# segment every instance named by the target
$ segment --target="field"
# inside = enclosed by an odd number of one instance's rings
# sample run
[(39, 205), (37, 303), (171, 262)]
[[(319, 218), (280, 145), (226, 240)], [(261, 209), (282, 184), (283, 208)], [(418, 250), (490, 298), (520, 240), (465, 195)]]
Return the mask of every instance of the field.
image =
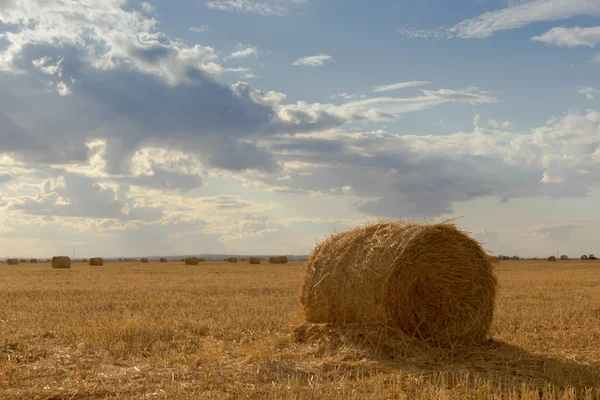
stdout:
[(396, 355), (366, 348), (349, 343), (337, 348), (334, 342), (299, 342), (291, 332), (303, 323), (298, 294), (305, 267), (303, 261), (280, 265), (210, 262), (191, 267), (175, 261), (166, 264), (110, 263), (97, 267), (74, 263), (71, 270), (52, 270), (47, 263), (36, 264), (0, 265), (0, 398), (56, 399), (95, 398), (170, 399), (177, 398), (368, 399), (600, 399), (600, 262), (590, 261), (509, 261), (498, 264), (497, 271), (501, 286), (490, 343), (474, 349), (450, 351), (408, 347)]

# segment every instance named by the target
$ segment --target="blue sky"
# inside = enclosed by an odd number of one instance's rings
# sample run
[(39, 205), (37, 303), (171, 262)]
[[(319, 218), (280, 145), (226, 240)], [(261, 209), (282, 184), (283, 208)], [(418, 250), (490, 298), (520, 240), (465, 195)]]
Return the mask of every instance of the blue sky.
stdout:
[(542, 256), (559, 252), (574, 255), (600, 251), (596, 232), (600, 177), (600, 123), (598, 74), (600, 67), (600, 0), (481, 0), (401, 2), (286, 0), (219, 0), (183, 1), (67, 0), (57, 3), (38, 0), (0, 0), (0, 256), (49, 256), (57, 253), (112, 256), (217, 253), (307, 254), (325, 235), (382, 218), (435, 221), (460, 216), (458, 223), (496, 253)]

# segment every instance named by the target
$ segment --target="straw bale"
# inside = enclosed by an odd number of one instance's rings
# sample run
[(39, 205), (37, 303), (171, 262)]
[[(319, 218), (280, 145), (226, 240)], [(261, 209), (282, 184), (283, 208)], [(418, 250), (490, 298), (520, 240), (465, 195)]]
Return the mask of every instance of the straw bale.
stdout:
[(167, 261), (167, 259), (165, 258), (160, 258), (159, 261), (161, 263), (166, 263)]
[(582, 255), (581, 258), (581, 260), (588, 260), (588, 256), (586, 255)]
[(237, 263), (238, 261), (238, 259), (234, 257), (229, 257), (227, 260), (228, 262), (233, 263)]
[(278, 264), (283, 263), (288, 263), (288, 259), (287, 256), (273, 256), (269, 258), (269, 263), (274, 263)]
[(248, 261), (249, 261), (249, 264), (261, 264), (261, 259), (258, 257), (250, 257)]
[(189, 257), (185, 259), (185, 265), (198, 265), (199, 263), (199, 258), (197, 257)]
[(547, 260), (550, 261), (557, 261), (557, 258), (554, 256), (549, 256)]
[(52, 259), (51, 263), (51, 267), (57, 269), (67, 269), (71, 267), (71, 261), (70, 257), (66, 256), (54, 256)]
[(497, 284), (493, 266), (479, 243), (461, 231), (451, 222), (436, 224), (418, 224), (395, 221), (386, 221), (335, 234), (317, 246), (310, 256), (301, 298), (306, 320), (311, 323), (383, 325), (397, 330), (408, 336), (440, 346), (467, 345), (486, 341), (492, 320)]
[(103, 258), (99, 257), (89, 258), (89, 265), (92, 266), (103, 266), (104, 261)]
[(36, 259), (30, 259), (30, 263), (38, 263), (38, 260)]
[(149, 262), (148, 258), (141, 258), (140, 261), (142, 263), (147, 263)]
[(17, 259), (7, 259), (7, 264), (10, 265), (17, 265), (19, 264), (19, 260)]

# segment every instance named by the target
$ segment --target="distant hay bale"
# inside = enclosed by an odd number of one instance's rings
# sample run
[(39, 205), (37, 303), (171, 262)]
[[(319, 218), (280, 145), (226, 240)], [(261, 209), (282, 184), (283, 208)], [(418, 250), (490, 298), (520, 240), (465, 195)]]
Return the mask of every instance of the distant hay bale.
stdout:
[(70, 257), (66, 256), (54, 256), (51, 261), (51, 264), (52, 268), (59, 269), (67, 269), (71, 267), (71, 261)]
[(273, 263), (277, 264), (288, 263), (288, 259), (287, 256), (273, 256), (269, 258), (269, 263)]
[(248, 261), (249, 261), (249, 264), (261, 264), (261, 259), (258, 257), (250, 257)]
[(185, 265), (198, 265), (199, 263), (199, 258), (197, 257), (189, 257), (185, 259)]
[(30, 259), (30, 263), (34, 264), (32, 263), (38, 263), (38, 260), (36, 259)]
[(167, 259), (165, 258), (160, 258), (159, 261), (161, 263), (166, 263), (167, 261)]
[(148, 258), (141, 258), (140, 261), (142, 263), (147, 263), (149, 262)]
[(581, 260), (588, 260), (588, 256), (586, 255), (582, 255), (581, 258)]
[(198, 258), (198, 261), (201, 262), (206, 262), (206, 259), (204, 258)]
[(17, 265), (19, 264), (19, 260), (17, 259), (7, 259), (7, 264), (10, 265)]
[(238, 261), (238, 259), (234, 257), (229, 257), (227, 260), (228, 262), (233, 263), (237, 263)]
[(103, 258), (98, 257), (94, 257), (89, 259), (89, 265), (92, 266), (103, 266), (104, 261)]
[(550, 256), (546, 259), (549, 261), (557, 261), (557, 258), (554, 256)]
[(438, 224), (418, 224), (395, 221), (387, 221), (332, 235), (316, 247), (309, 258), (307, 271), (301, 295), (301, 300), (306, 320), (311, 323), (354, 324), (391, 327), (409, 336), (441, 346), (480, 343), (486, 339), (492, 322), (497, 284), (493, 266), (479, 243), (449, 222)]
[(27, 263), (27, 260), (25, 259), (20, 259), (19, 262), (22, 263)]

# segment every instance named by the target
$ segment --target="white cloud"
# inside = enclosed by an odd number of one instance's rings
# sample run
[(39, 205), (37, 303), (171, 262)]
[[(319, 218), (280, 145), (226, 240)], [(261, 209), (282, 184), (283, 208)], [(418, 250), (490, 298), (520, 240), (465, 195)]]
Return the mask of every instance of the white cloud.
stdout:
[(232, 52), (229, 56), (225, 57), (226, 60), (233, 59), (245, 58), (251, 56), (257, 57), (259, 53), (258, 47), (241, 44), (243, 43), (238, 43), (235, 48), (234, 52)]
[(61, 58), (53, 64), (54, 59), (51, 57), (46, 56), (35, 60), (32, 60), (32, 64), (38, 69), (44, 73), (48, 75), (56, 75), (61, 78), (62, 72), (61, 63), (65, 59)]
[(486, 38), (499, 31), (517, 29), (536, 22), (564, 20), (575, 16), (586, 15), (596, 16), (600, 15), (600, 3), (595, 0), (532, 0), (523, 2), (517, 1), (510, 2), (506, 8), (494, 11), (489, 11), (477, 17), (462, 21), (451, 27), (443, 27), (431, 30), (423, 29), (399, 28), (397, 32), (410, 38), (448, 38), (452, 37), (465, 38)]
[(147, 13), (154, 13), (156, 10), (155, 6), (151, 4), (148, 2), (142, 2), (141, 4), (143, 11), (145, 11)]
[(593, 47), (600, 42), (600, 27), (590, 27), (586, 28), (576, 27), (572, 28), (556, 27), (541, 35), (534, 37), (530, 40), (542, 42), (559, 46), (573, 47), (578, 46), (584, 46)]
[(205, 4), (208, 8), (221, 11), (241, 13), (250, 13), (268, 16), (283, 16), (289, 14), (289, 5), (298, 5), (307, 3), (307, 0), (210, 0), (205, 2)]
[(591, 87), (580, 87), (577, 92), (583, 95), (589, 100), (593, 100), (595, 96), (596, 93), (598, 93), (598, 90)]
[(295, 66), (301, 66), (316, 67), (324, 65), (325, 62), (329, 62), (333, 60), (332, 56), (325, 54), (319, 54), (321, 55), (310, 56), (306, 56), (298, 59), (292, 64)]
[(512, 124), (508, 121), (503, 121), (505, 122), (494, 120), (495, 119), (490, 119), (489, 118), (488, 123), (491, 127), (495, 129), (499, 129), (501, 128), (505, 129), (509, 128)]
[(71, 94), (72, 92), (65, 82), (61, 81), (56, 84), (56, 89), (57, 93), (61, 96), (67, 96)]
[(202, 25), (198, 26), (193, 26), (188, 29), (192, 32), (199, 33), (211, 32), (211, 27), (207, 25)]
[(402, 89), (404, 88), (408, 88), (422, 86), (431, 83), (427, 81), (410, 81), (408, 82), (402, 82), (393, 84), (383, 85), (378, 85), (373, 87), (373, 92), (383, 92)]

